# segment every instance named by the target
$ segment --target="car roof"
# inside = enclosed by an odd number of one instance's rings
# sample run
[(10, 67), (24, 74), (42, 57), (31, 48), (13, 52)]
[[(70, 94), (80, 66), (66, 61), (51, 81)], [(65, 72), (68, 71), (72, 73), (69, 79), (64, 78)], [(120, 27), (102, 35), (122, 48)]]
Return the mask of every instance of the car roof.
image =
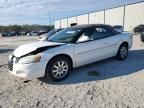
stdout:
[(77, 28), (84, 29), (94, 27), (100, 27), (98, 26), (105, 27), (112, 28), (112, 26), (103, 24), (85, 24), (81, 25), (77, 25), (70, 27), (67, 28)]

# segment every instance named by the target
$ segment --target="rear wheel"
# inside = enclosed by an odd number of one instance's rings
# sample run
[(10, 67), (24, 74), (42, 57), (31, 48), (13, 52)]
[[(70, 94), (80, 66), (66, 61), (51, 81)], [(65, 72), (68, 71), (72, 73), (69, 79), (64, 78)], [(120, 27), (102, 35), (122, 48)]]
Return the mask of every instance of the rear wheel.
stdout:
[(53, 58), (48, 64), (46, 70), (46, 78), (47, 78), (53, 81), (60, 81), (66, 79), (68, 75), (72, 68), (71, 63), (66, 57), (62, 56), (60, 56)]
[(117, 55), (117, 58), (120, 60), (125, 60), (127, 58), (128, 54), (128, 45), (126, 44), (122, 44), (119, 48)]

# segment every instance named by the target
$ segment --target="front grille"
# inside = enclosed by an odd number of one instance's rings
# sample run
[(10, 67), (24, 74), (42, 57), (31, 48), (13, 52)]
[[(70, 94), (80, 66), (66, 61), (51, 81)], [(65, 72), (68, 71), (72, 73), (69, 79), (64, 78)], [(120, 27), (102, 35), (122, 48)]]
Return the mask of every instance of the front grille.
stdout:
[(8, 69), (11, 71), (13, 71), (13, 61), (11, 60), (9, 61), (8, 62)]

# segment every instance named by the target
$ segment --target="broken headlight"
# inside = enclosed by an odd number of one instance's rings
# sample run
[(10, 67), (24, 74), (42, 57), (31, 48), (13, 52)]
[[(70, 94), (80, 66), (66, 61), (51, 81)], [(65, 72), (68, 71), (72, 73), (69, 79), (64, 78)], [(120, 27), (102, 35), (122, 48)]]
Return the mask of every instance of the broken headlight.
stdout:
[(37, 54), (38, 55), (32, 55), (23, 57), (19, 59), (18, 63), (27, 64), (29, 63), (40, 62), (41, 58), (41, 55)]

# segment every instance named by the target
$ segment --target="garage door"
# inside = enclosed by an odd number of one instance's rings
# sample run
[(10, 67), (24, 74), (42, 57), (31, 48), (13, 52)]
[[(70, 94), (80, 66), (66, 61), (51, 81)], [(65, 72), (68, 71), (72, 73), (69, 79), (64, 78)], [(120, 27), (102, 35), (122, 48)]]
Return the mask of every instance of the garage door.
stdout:
[(84, 24), (88, 24), (88, 14), (83, 15), (77, 16), (77, 21), (78, 25)]
[(68, 26), (69, 28), (72, 24), (77, 23), (77, 18), (75, 17), (70, 17), (72, 18), (68, 18)]
[(90, 13), (89, 16), (89, 23), (92, 24), (104, 24), (104, 11), (100, 11), (98, 12)]
[(67, 19), (62, 19), (61, 22), (61, 28), (67, 28), (68, 26), (68, 24)]
[(55, 29), (61, 28), (60, 20), (58, 20), (54, 22), (55, 26)]
[(113, 26), (114, 25), (122, 25), (123, 27), (123, 23), (124, 11), (124, 7), (120, 7), (111, 9), (105, 11), (105, 23)]
[(126, 6), (125, 11), (125, 24), (124, 28), (126, 31), (130, 31), (133, 30), (134, 27), (140, 24), (144, 24), (144, 1), (143, 3), (139, 3), (131, 5)]

